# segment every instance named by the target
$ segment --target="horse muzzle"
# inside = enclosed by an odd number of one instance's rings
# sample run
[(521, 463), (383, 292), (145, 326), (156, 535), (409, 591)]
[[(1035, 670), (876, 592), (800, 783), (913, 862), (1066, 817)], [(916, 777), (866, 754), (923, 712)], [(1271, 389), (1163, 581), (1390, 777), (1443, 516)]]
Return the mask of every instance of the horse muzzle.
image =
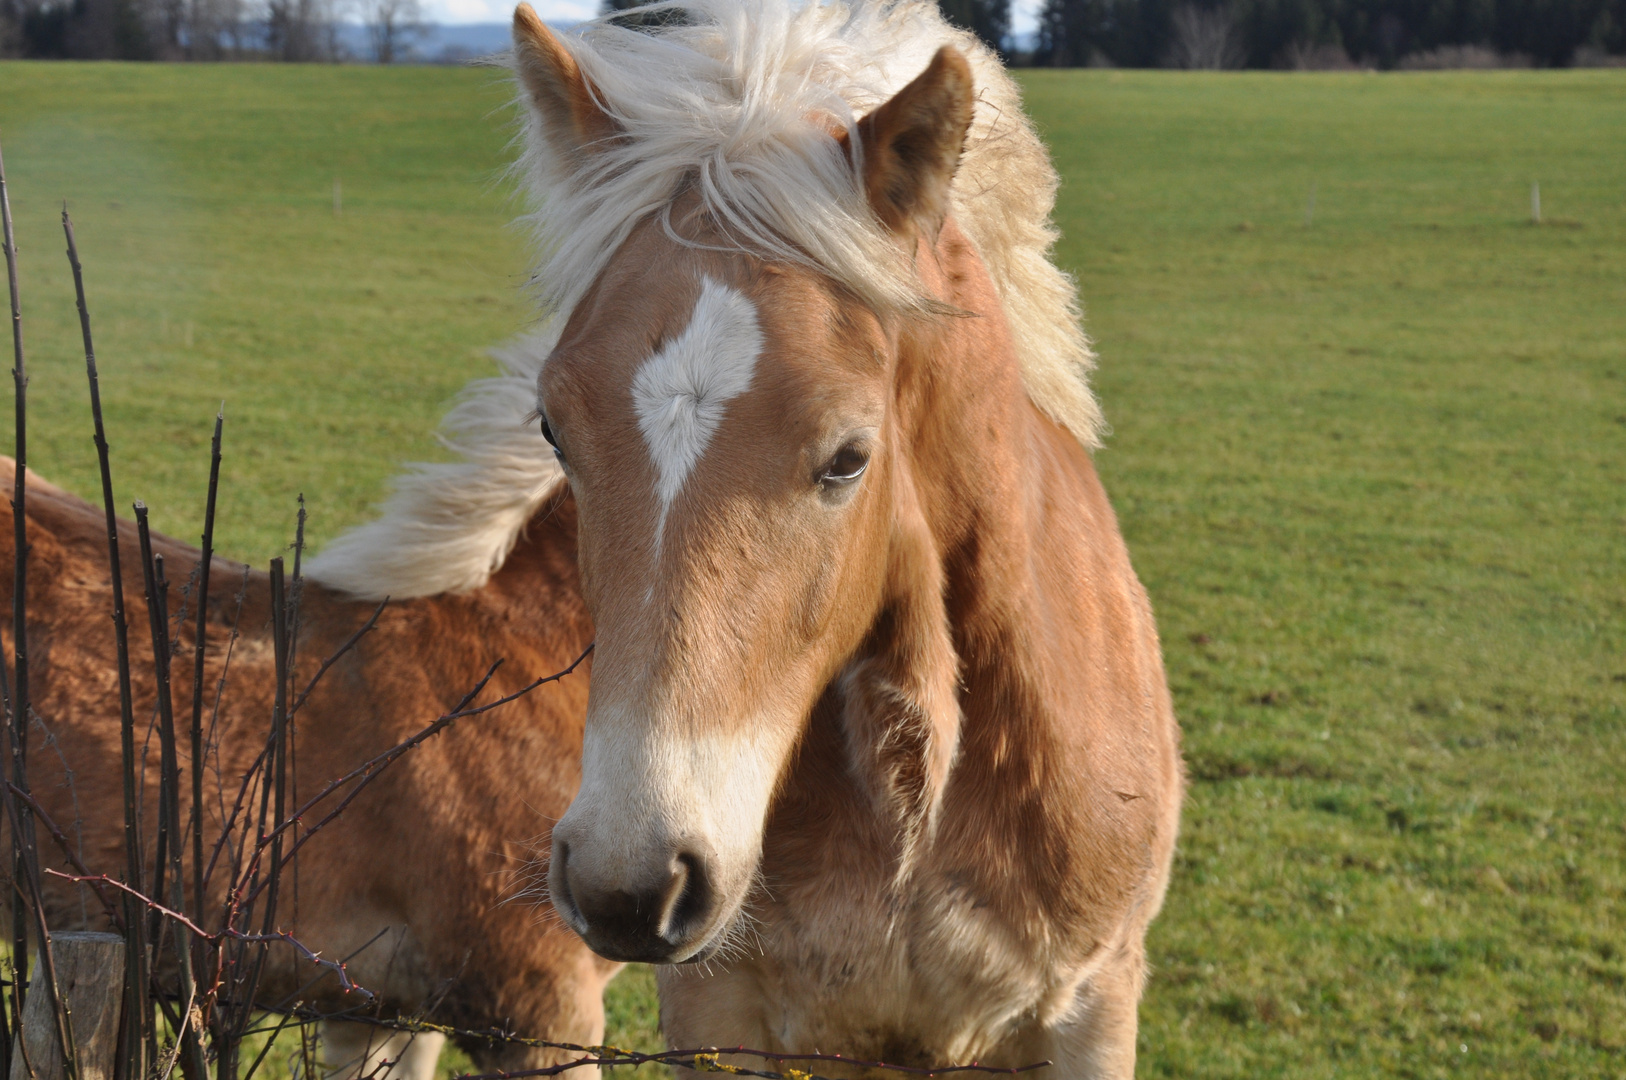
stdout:
[(705, 949), (717, 925), (721, 900), (715, 887), (714, 859), (691, 850), (678, 850), (663, 862), (639, 872), (596, 872), (567, 839), (558, 837), (556, 830), (549, 873), (550, 892), (555, 909), (595, 953), (613, 961), (669, 964), (686, 962)]

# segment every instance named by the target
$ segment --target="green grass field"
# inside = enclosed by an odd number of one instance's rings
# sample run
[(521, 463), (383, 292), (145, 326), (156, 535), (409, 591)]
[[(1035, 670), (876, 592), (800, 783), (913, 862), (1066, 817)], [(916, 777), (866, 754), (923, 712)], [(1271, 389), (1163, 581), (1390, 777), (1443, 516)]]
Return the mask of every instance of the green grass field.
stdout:
[[(1175, 880), (1150, 942), (1154, 973), (1142, 1012), (1142, 1075), (1181, 1077), (1483, 1076), (1572, 1077), (1626, 1075), (1626, 195), (1626, 71), (1315, 75), (1038, 72), (1024, 78), (1063, 175), (1061, 260), (1078, 275), (1102, 361), (1097, 384), (1116, 432), (1098, 459), (1159, 614), (1192, 780)], [(400, 460), (436, 454), (432, 426), (461, 382), (490, 368), (481, 350), (524, 327), (523, 257), (504, 192), (505, 94), (489, 72), (433, 69), (0, 65), (0, 122), (23, 249), (35, 466), (85, 495), (95, 491), (76, 326), (55, 208), (66, 197), (75, 211), (97, 325), (121, 498), (145, 497), (168, 532), (198, 531), (210, 417), (227, 401), (227, 485), (220, 529), (229, 552), (261, 563), (288, 539), (296, 492), (309, 497), (317, 543), (365, 516)], [(612, 1039), (654, 1040), (649, 972), (632, 971), (611, 989)], [(1540, 182), (1546, 223), (1529, 223), (1530, 184)]]

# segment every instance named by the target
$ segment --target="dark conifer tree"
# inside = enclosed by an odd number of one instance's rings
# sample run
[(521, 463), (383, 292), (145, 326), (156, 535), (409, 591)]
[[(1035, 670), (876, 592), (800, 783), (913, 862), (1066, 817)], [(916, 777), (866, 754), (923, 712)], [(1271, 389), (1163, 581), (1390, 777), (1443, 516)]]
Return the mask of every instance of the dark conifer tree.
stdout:
[(938, 0), (939, 8), (950, 23), (973, 32), (988, 46), (1004, 55), (1006, 51), (1010, 32), (1010, 0)]

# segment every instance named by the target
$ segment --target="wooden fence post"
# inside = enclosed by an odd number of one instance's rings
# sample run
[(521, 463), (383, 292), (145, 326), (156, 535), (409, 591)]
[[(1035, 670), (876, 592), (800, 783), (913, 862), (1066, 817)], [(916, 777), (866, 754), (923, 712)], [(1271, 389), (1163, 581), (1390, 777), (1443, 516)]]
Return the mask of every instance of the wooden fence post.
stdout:
[[(94, 932), (59, 932), (51, 934), (52, 950), (59, 985), (69, 1011), (81, 1080), (112, 1080), (123, 992), (125, 941), (117, 934)], [(43, 980), (35, 979), (32, 992), (27, 995), (19, 1046), (14, 1047), (9, 1080), (32, 1080), (49, 1080), (64, 1080), (65, 1074), (52, 1008)]]

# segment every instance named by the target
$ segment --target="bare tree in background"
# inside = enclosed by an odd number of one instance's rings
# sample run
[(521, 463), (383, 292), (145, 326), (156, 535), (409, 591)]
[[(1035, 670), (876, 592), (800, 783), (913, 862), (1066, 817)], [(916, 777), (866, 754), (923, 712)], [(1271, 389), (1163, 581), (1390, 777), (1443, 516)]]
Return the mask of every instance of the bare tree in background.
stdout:
[(265, 7), (265, 51), (274, 59), (299, 62), (342, 60), (345, 52), (337, 36), (341, 4), (336, 0), (267, 0)]
[(1241, 68), (1246, 57), (1230, 9), (1226, 7), (1204, 9), (1188, 4), (1175, 9), (1171, 16), (1172, 40), (1168, 61), (1170, 67), (1197, 70), (1220, 70)]
[(244, 56), (251, 46), (251, 33), (247, 25), (250, 14), (245, 0), (187, 0), (187, 12), (185, 54), (186, 59), (214, 61)]
[(374, 59), (381, 64), (395, 63), (407, 58), (415, 42), (424, 32), (422, 7), (419, 0), (369, 0), (367, 12), (369, 30), (373, 46)]

